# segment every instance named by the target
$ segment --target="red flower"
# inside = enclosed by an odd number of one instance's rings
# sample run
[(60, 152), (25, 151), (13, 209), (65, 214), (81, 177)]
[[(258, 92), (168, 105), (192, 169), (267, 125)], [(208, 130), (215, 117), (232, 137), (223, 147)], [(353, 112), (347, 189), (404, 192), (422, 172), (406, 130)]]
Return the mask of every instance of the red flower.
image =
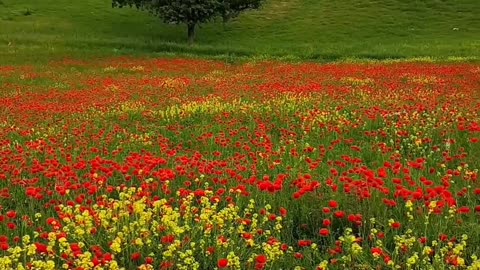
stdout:
[(223, 269), (227, 267), (228, 267), (228, 259), (220, 259), (217, 264), (218, 268)]
[(298, 245), (301, 247), (306, 247), (311, 246), (312, 242), (313, 241), (307, 240), (298, 240)]
[(330, 219), (324, 219), (322, 223), (324, 225), (322, 226), (328, 227), (332, 224), (331, 223)]
[(330, 232), (328, 229), (324, 228), (323, 228), (319, 230), (319, 235), (324, 237), (329, 236)]
[(103, 259), (105, 262), (109, 262), (113, 260), (113, 255), (110, 253), (106, 253), (103, 255)]
[(160, 269), (162, 270), (171, 269), (175, 266), (174, 265), (172, 262), (165, 261), (167, 262), (162, 262), (161, 266), (160, 264)]
[(336, 211), (334, 214), (335, 217), (341, 219), (345, 217), (345, 212), (341, 211)]
[(397, 230), (401, 228), (401, 223), (399, 222), (395, 222), (391, 224), (392, 229)]
[(17, 213), (15, 211), (11, 210), (12, 211), (8, 211), (6, 215), (7, 217), (11, 219), (15, 219), (17, 217)]
[(258, 186), (261, 191), (267, 191), (273, 184), (271, 182), (267, 181), (263, 181), (259, 183)]
[(265, 269), (267, 261), (267, 257), (264, 255), (258, 255), (256, 259), (255, 269), (258, 270), (260, 270)]
[(356, 216), (352, 214), (351, 213), (348, 217), (348, 221), (352, 223), (355, 223), (356, 221)]
[(10, 223), (7, 224), (8, 228), (12, 230), (15, 230), (17, 227), (15, 224), (10, 222)]
[(36, 248), (36, 252), (39, 254), (46, 254), (47, 252), (47, 246), (43, 244), (39, 243), (35, 243)]
[(293, 194), (293, 198), (297, 200), (301, 198), (304, 194), (303, 192), (299, 191), (300, 192), (296, 192)]
[(267, 260), (267, 259), (266, 255), (258, 255), (256, 259), (256, 263), (259, 264), (266, 264)]
[(215, 252), (215, 248), (213, 247), (209, 247), (208, 246), (207, 251), (210, 255), (213, 255)]
[(4, 251), (8, 250), (9, 248), (9, 244), (6, 242), (0, 242), (0, 249)]
[(93, 266), (96, 267), (94, 266), (99, 266), (101, 264), (101, 260), (97, 257), (95, 256), (92, 260)]
[(463, 206), (459, 208), (458, 211), (459, 214), (466, 214), (470, 213), (470, 208), (466, 206)]
[(195, 191), (194, 190), (194, 195), (197, 197), (204, 197), (206, 193), (205, 192), (204, 190), (199, 189)]
[(383, 251), (382, 249), (377, 247), (373, 247), (371, 250), (372, 255), (382, 256), (383, 255)]
[(382, 178), (386, 178), (388, 176), (387, 172), (385, 168), (380, 168), (378, 171), (378, 176)]
[(254, 238), (252, 237), (254, 236), (250, 233), (246, 233), (246, 232), (242, 234), (242, 237), (247, 240)]
[(421, 237), (419, 240), (420, 243), (424, 245), (427, 243), (427, 238), (425, 237)]
[(339, 207), (339, 203), (337, 201), (331, 200), (329, 202), (329, 207), (335, 209)]
[(280, 213), (282, 217), (286, 217), (287, 215), (287, 210), (285, 208), (281, 207), (280, 209)]
[(138, 252), (136, 252), (131, 255), (131, 260), (134, 261), (139, 261), (141, 257), (141, 254)]
[(384, 258), (384, 262), (387, 264), (391, 261), (391, 257), (389, 256), (385, 256)]
[(170, 244), (174, 242), (175, 238), (173, 235), (168, 235), (161, 238), (162, 245), (163, 244)]
[(439, 236), (439, 240), (443, 242), (449, 241), (448, 240), (448, 236), (444, 234), (442, 234)]

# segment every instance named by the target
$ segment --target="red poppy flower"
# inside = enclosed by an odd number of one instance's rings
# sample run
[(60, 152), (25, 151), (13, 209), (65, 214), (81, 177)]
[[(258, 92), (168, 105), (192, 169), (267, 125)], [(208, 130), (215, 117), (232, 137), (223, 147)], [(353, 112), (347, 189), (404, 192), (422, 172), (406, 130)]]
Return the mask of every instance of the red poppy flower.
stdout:
[(217, 263), (217, 265), (219, 269), (223, 269), (227, 267), (228, 267), (228, 259), (220, 259)]
[(312, 242), (311, 240), (298, 240), (298, 245), (301, 247), (306, 247), (311, 246)]
[(154, 259), (151, 257), (146, 257), (145, 259), (145, 263), (149, 264), (153, 264), (154, 263)]
[(7, 217), (11, 219), (15, 219), (17, 217), (17, 213), (15, 211), (11, 210), (12, 211), (8, 211), (6, 215)]
[[(101, 265), (101, 260), (97, 257), (95, 256), (92, 260), (93, 266), (95, 267)], [(67, 257), (68, 259), (68, 254)]]
[(163, 270), (172, 269), (174, 267), (174, 263), (166, 261), (167, 262), (162, 262), (160, 266), (160, 269)]
[(388, 176), (387, 171), (385, 168), (380, 168), (378, 171), (378, 176), (382, 178), (386, 178)]
[(397, 230), (401, 228), (401, 223), (399, 222), (395, 222), (391, 224), (392, 229)]
[(341, 211), (336, 211), (334, 214), (335, 217), (341, 219), (343, 219), (345, 216), (345, 212)]
[(383, 251), (382, 249), (377, 247), (373, 247), (371, 250), (372, 255), (382, 256), (383, 255)]
[(331, 222), (330, 219), (324, 219), (322, 223), (323, 225), (323, 226), (327, 227), (331, 226)]
[(463, 206), (459, 208), (458, 211), (459, 214), (466, 214), (470, 213), (470, 208), (466, 206)]
[(103, 259), (105, 262), (109, 262), (113, 260), (113, 255), (110, 253), (106, 253), (103, 255)]
[(9, 244), (6, 242), (0, 242), (0, 249), (4, 251), (7, 251), (9, 248)]
[(168, 235), (161, 238), (162, 245), (163, 244), (170, 244), (174, 242), (175, 238), (173, 235)]
[(355, 223), (356, 221), (356, 216), (352, 214), (351, 213), (348, 217), (348, 221), (352, 223)]
[(267, 262), (267, 258), (266, 255), (258, 255), (256, 258), (256, 263), (261, 264), (265, 264)]
[(319, 235), (324, 237), (329, 236), (330, 232), (328, 229), (324, 228), (323, 228), (319, 230)]
[(39, 254), (46, 254), (47, 252), (47, 246), (41, 243), (35, 243), (36, 248), (36, 252)]
[(425, 237), (421, 237), (419, 240), (420, 243), (424, 245), (427, 243), (427, 238)]
[(329, 202), (329, 207), (335, 209), (339, 207), (339, 203), (337, 201), (331, 200)]
[(440, 241), (444, 242), (448, 241), (448, 236), (445, 234), (440, 234), (439, 239)]
[(11, 230), (15, 230), (17, 227), (17, 225), (13, 223), (11, 223), (11, 222), (7, 224), (8, 228)]
[(252, 237), (254, 236), (250, 233), (246, 233), (246, 232), (242, 234), (242, 237), (247, 240), (250, 239), (254, 238)]
[(138, 252), (136, 252), (132, 254), (130, 258), (132, 261), (139, 261), (141, 257), (141, 254)]
[(207, 250), (208, 254), (213, 255), (215, 252), (215, 248), (213, 247), (208, 247)]

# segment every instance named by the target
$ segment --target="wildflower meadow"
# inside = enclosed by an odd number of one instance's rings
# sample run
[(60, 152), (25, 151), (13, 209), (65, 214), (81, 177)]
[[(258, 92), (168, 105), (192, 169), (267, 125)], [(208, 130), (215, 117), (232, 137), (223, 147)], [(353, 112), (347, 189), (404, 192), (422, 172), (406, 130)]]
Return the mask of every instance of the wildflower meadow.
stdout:
[(40, 66), (19, 65), (11, 66), (0, 65), (0, 269), (149, 269), (256, 269), (480, 269), (480, 184), (478, 180), (480, 161), (480, 66), (474, 63), (404, 62), (315, 64), (311, 63), (252, 62), (229, 64), (217, 61), (174, 58), (150, 59), (113, 57), (86, 61), (67, 59)]

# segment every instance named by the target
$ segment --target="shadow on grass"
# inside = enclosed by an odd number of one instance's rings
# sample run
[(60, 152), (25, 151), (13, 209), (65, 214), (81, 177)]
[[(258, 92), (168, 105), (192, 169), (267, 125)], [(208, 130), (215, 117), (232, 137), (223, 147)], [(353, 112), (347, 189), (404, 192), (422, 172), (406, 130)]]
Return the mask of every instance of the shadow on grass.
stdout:
[[(413, 58), (400, 53), (379, 52), (375, 53), (366, 53), (332, 52), (332, 48), (324, 51), (302, 52), (300, 48), (298, 51), (279, 51), (268, 53), (245, 48), (234, 48), (223, 46), (215, 46), (199, 44), (189, 45), (184, 43), (147, 41), (143, 42), (133, 42), (126, 40), (69, 40), (59, 41), (22, 38), (20, 39), (0, 40), (0, 57), (3, 65), (16, 64), (38, 64), (68, 58), (78, 58), (87, 59), (104, 58), (120, 56), (145, 57), (149, 58), (164, 57), (200, 58), (224, 61), (228, 63), (239, 63), (249, 61), (267, 61), (302, 62), (330, 63), (335, 62), (362, 62), (393, 61), (420, 61), (424, 58), (436, 62), (452, 62), (451, 57), (435, 58), (420, 55)], [(480, 60), (475, 57), (464, 60), (477, 62)]]

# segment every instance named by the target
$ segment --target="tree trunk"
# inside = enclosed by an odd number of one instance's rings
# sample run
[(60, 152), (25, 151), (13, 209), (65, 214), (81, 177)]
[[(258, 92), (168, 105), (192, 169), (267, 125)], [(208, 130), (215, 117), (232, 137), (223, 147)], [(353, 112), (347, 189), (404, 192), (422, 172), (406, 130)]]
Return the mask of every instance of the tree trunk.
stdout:
[(191, 45), (194, 43), (195, 37), (195, 30), (196, 24), (194, 23), (192, 23), (187, 25), (188, 27), (188, 44)]

